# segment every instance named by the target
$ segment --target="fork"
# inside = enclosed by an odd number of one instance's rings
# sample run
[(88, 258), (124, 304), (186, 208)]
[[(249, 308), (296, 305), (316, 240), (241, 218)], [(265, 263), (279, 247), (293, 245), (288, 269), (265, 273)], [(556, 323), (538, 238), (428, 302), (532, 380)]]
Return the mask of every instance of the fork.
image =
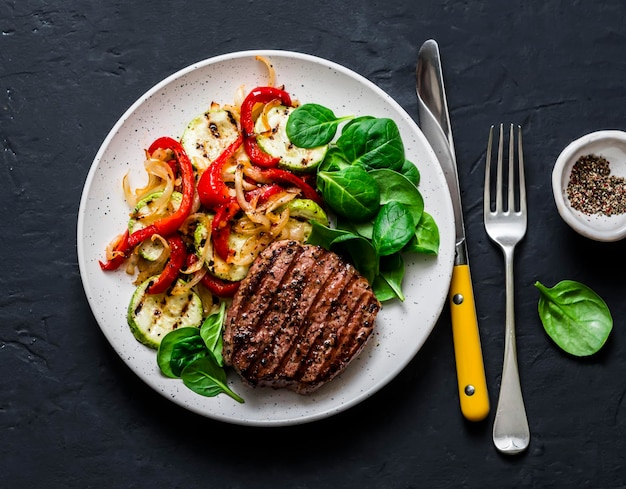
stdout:
[(490, 176), (491, 172), (491, 159), (494, 125), (490, 128), (487, 148), (484, 195), (484, 223), (487, 234), (503, 251), (505, 263), (506, 305), (506, 321), (504, 359), (499, 398), (493, 428), (493, 443), (499, 451), (506, 454), (516, 454), (526, 449), (530, 440), (530, 433), (521, 388), (518, 370), (515, 331), (514, 290), (514, 278), (513, 267), (515, 246), (524, 237), (527, 227), (527, 213), (521, 126), (517, 126), (518, 139), (517, 144), (518, 161), (517, 196), (518, 206), (516, 204), (514, 124), (511, 124), (509, 134), (507, 202), (503, 204), (503, 147), (504, 133), (503, 124), (500, 124), (499, 131), (498, 157), (496, 173), (496, 183), (495, 210), (492, 210), (492, 202)]

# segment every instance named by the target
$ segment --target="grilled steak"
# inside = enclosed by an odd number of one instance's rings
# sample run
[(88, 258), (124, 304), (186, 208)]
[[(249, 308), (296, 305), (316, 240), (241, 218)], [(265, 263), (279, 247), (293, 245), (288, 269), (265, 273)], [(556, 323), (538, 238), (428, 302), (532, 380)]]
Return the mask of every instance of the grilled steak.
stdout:
[(278, 241), (271, 245), (256, 259), (234, 298), (225, 321), (223, 356), (227, 365), (231, 365), (248, 384), (261, 386), (284, 387), (303, 394), (312, 392), (338, 375), (363, 348), (372, 331), (380, 305), (366, 279), (359, 274), (354, 267), (335, 254), (317, 246), (303, 245), (294, 241)]

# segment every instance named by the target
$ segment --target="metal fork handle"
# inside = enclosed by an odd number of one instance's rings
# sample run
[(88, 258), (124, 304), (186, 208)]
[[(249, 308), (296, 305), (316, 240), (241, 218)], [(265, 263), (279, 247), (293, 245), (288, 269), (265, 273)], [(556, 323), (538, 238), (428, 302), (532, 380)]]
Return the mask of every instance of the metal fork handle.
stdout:
[(502, 246), (505, 260), (506, 314), (505, 343), (503, 369), (499, 397), (493, 428), (493, 440), (496, 447), (499, 451), (509, 454), (516, 454), (526, 449), (530, 441), (530, 433), (521, 388), (517, 360), (514, 305), (514, 279), (513, 268), (514, 246)]

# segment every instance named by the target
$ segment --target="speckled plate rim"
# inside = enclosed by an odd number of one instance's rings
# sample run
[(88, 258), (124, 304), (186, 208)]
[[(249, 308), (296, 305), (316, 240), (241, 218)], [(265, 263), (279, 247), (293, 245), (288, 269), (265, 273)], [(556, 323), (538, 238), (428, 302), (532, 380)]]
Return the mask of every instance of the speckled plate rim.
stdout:
[(573, 167), (576, 161), (582, 156), (592, 154), (604, 157), (610, 162), (611, 174), (622, 177), (626, 177), (626, 132), (618, 130), (602, 130), (587, 134), (573, 141), (565, 147), (558, 157), (554, 166), (552, 174), (553, 195), (558, 212), (566, 223), (579, 234), (595, 241), (608, 242), (617, 241), (626, 238), (626, 214), (615, 214), (611, 216), (597, 215), (589, 215), (573, 208), (570, 204), (567, 195), (567, 189)]
[[(87, 299), (103, 334), (127, 366), (147, 384), (166, 398), (191, 411), (215, 420), (249, 426), (280, 426), (304, 423), (326, 418), (356, 405), (380, 390), (407, 366), (429, 336), (444, 306), (451, 277), (454, 254), (454, 221), (451, 201), (443, 173), (432, 149), (416, 124), (406, 111), (385, 92), (364, 77), (336, 63), (308, 54), (274, 50), (256, 50), (231, 53), (198, 62), (169, 76), (145, 93), (125, 112), (106, 137), (95, 157), (87, 177), (81, 198), (77, 226), (77, 249), (80, 274)], [(98, 266), (108, 242), (124, 228), (129, 210), (124, 202), (120, 181), (128, 171), (132, 182), (142, 174), (143, 149), (158, 136), (179, 137), (189, 121), (208, 108), (210, 102), (232, 103), (238, 86), (249, 88), (267, 83), (267, 71), (255, 57), (262, 56), (270, 59), (276, 70), (277, 82), (300, 101), (321, 103), (333, 109), (337, 115), (370, 115), (393, 118), (399, 126), (408, 159), (416, 164), (421, 174), (420, 188), (425, 200), (426, 209), (439, 224), (441, 244), (438, 256), (408, 256), (404, 287), (407, 300), (384, 305), (378, 317), (375, 332), (363, 351), (344, 373), (314, 393), (303, 396), (284, 390), (245, 387), (233, 372), (229, 376), (229, 384), (247, 401), (241, 405), (224, 395), (213, 398), (202, 397), (185, 388), (181, 381), (162, 377), (156, 364), (155, 352), (138, 343), (133, 337), (126, 323), (126, 308), (134, 288), (129, 277), (122, 271), (103, 273)]]

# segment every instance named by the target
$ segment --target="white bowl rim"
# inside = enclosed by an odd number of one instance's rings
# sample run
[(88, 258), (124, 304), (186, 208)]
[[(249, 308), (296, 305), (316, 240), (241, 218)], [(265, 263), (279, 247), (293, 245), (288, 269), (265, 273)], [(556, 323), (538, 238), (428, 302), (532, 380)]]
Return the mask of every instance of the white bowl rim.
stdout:
[[(561, 153), (557, 159), (552, 174), (552, 183), (554, 199), (559, 213), (565, 222), (575, 231), (581, 235), (594, 240), (608, 242), (621, 240), (626, 237), (626, 216), (618, 222), (619, 215), (606, 218), (607, 222), (614, 221), (613, 225), (607, 225), (603, 230), (596, 226), (591, 226), (588, 219), (584, 219), (581, 213), (572, 209), (565, 194), (564, 179), (564, 172), (570, 163), (575, 162), (581, 155), (593, 153), (589, 148), (596, 146), (604, 140), (609, 145), (613, 142), (618, 142), (626, 147), (626, 132), (619, 130), (600, 130), (585, 135), (571, 142)], [(590, 220), (593, 216), (587, 216)]]

